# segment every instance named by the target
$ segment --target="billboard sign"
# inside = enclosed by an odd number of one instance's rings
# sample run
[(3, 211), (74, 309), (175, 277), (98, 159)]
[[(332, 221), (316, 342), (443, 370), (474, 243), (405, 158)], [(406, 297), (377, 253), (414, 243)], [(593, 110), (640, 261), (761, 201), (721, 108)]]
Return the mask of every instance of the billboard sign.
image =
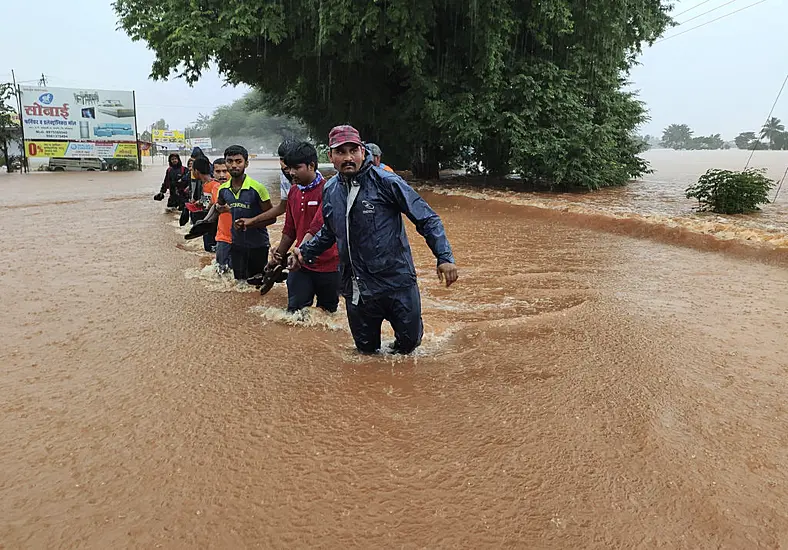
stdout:
[(160, 151), (175, 151), (175, 152), (179, 151), (181, 147), (179, 143), (161, 142), (156, 142), (157, 149)]
[(213, 149), (212, 143), (212, 139), (209, 137), (200, 137), (198, 138), (191, 138), (187, 140), (187, 141), (191, 147), (199, 147), (202, 149)]
[(185, 136), (183, 131), (175, 130), (165, 130), (153, 129), (151, 133), (151, 138), (154, 143), (185, 143)]
[(105, 159), (118, 158), (137, 158), (137, 143), (100, 141), (92, 142), (48, 141), (35, 141), (25, 140), (26, 153), (29, 158), (60, 157), (70, 158), (93, 157), (100, 157)]
[(34, 141), (47, 141), (57, 140), (84, 141), (137, 142), (133, 91), (112, 91), (78, 88), (22, 87), (22, 120), (25, 138)]

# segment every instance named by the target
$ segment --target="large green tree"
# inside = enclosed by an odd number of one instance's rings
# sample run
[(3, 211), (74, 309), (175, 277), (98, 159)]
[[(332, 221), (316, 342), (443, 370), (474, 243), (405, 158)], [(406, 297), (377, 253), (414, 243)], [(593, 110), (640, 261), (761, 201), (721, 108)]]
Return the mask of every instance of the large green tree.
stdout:
[(623, 183), (646, 168), (637, 155), (641, 148), (632, 131), (645, 120), (643, 105), (622, 87), (643, 43), (655, 41), (670, 23), (664, 0), (487, 0), (426, 0), (420, 3), (412, 0), (248, 0), (241, 2), (178, 0), (115, 0), (114, 4), (122, 26), (134, 40), (144, 40), (156, 55), (151, 76), (162, 79), (177, 74), (194, 83), (214, 61), (230, 83), (246, 83), (260, 90), (261, 104), (274, 114), (297, 116), (319, 137), (325, 136), (332, 125), (348, 122), (358, 126), (364, 138), (382, 145), (390, 162), (399, 167), (411, 166), (417, 176), (436, 176), (441, 161), (457, 158), (462, 153), (469, 161), (481, 161), (488, 171), (501, 174), (513, 169), (526, 179), (560, 186), (583, 185), (590, 188)]

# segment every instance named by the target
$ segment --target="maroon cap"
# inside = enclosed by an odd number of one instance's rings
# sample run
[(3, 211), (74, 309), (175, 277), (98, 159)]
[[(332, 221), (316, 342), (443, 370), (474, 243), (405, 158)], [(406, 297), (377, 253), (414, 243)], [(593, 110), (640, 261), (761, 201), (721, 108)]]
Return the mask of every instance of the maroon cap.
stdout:
[(333, 149), (347, 143), (352, 143), (363, 146), (359, 133), (355, 128), (349, 125), (341, 125), (333, 128), (329, 134), (329, 148)]

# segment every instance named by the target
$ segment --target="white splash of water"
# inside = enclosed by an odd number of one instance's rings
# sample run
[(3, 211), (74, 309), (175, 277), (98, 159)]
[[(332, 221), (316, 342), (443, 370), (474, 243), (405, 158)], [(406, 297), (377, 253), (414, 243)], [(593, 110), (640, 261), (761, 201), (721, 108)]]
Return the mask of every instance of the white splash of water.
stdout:
[(246, 283), (246, 281), (236, 281), (233, 276), (232, 271), (221, 273), (217, 272), (217, 265), (214, 259), (212, 263), (202, 268), (190, 268), (184, 271), (186, 279), (196, 279), (203, 283), (207, 290), (215, 292), (236, 292), (247, 293), (258, 292), (257, 288)]

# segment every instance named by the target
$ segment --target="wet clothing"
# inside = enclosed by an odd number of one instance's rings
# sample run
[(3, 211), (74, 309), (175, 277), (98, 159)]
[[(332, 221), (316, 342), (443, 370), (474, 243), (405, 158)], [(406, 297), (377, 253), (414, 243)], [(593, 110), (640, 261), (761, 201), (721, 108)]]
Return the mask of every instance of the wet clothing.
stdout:
[[(287, 283), (288, 293), (288, 311), (294, 311), (311, 306), (316, 296), (318, 307), (333, 312), (337, 310), (339, 298), (339, 289), (338, 254), (336, 244), (316, 258), (314, 263), (288, 275)], [(321, 207), (325, 179), (318, 171), (314, 180), (307, 186), (292, 185), (288, 193), (286, 215), (282, 233), (294, 240), (297, 247), (308, 233), (314, 235), (321, 229), (323, 222)]]
[(269, 236), (266, 227), (257, 227), (239, 231), (235, 229), (234, 222), (239, 219), (256, 217), (263, 212), (261, 203), (271, 199), (266, 188), (258, 182), (245, 174), (244, 182), (236, 194), (232, 189), (232, 179), (218, 187), (218, 204), (226, 204), (230, 206), (233, 225), (231, 230), (232, 242), (230, 251), (231, 261), (235, 279), (244, 280), (263, 272), (268, 261), (269, 243)]
[[(190, 210), (190, 217), (192, 225), (197, 221), (204, 219), (212, 202), (212, 192), (215, 186), (220, 186), (218, 182), (212, 180), (207, 182), (201, 182), (198, 180), (193, 182), (192, 187), (199, 187), (200, 191), (199, 196), (195, 193), (191, 199), (199, 202), (187, 204)], [(205, 251), (210, 252), (215, 251), (216, 241), (216, 228), (202, 235)]]
[[(282, 233), (293, 239), (297, 247), (308, 232), (314, 235), (321, 229), (323, 222), (321, 211), (322, 198), (325, 180), (318, 171), (314, 182), (308, 186), (292, 185), (288, 194), (284, 225)], [(311, 264), (303, 268), (313, 271), (322, 272), (334, 272), (338, 270), (339, 261), (337, 248), (334, 244)]]
[(338, 309), (339, 297), (339, 272), (335, 270), (331, 272), (321, 272), (302, 269), (294, 271), (290, 271), (287, 278), (288, 300), (288, 311), (293, 312), (313, 305), (316, 297), (318, 307), (333, 313)]
[(257, 275), (262, 274), (268, 262), (269, 247), (247, 247), (233, 243), (230, 246), (230, 258), (235, 280), (245, 280)]
[(225, 269), (231, 267), (231, 245), (230, 243), (217, 240), (216, 245), (216, 263)]
[(372, 165), (372, 157), (369, 153), (359, 172), (348, 182), (338, 174), (325, 184), (322, 209), (324, 224), (313, 239), (299, 248), (308, 267), (335, 242), (338, 246), (341, 278), (341, 290), (346, 299), (351, 329), (359, 351), (372, 351), (380, 346), (380, 324), (384, 318), (394, 326), (397, 341), (402, 343), (401, 349), (408, 353), (420, 343), (422, 329), (421, 307), (412, 255), (402, 218), (403, 213), (413, 222), (435, 256), (438, 264), (455, 262), (441, 219), (421, 196), (398, 175)]
[(187, 179), (188, 169), (182, 165), (175, 166), (177, 167), (169, 166), (166, 171), (160, 190), (162, 194), (169, 192), (167, 207), (172, 208), (177, 207), (182, 210), (184, 204), (188, 201), (189, 187), (189, 183)]
[[(232, 189), (232, 179), (220, 186), (218, 193), (218, 203), (230, 205), (233, 224), (238, 219), (256, 217), (262, 213), (261, 203), (271, 199), (266, 188), (258, 182), (245, 174), (244, 182), (236, 195)], [(269, 236), (266, 227), (257, 227), (239, 231), (232, 226), (232, 242), (234, 247), (253, 248), (269, 248)]]
[(416, 283), (416, 273), (411, 251), (401, 214), (405, 214), (415, 225), (437, 259), (437, 264), (454, 263), (454, 257), (440, 218), (421, 196), (399, 176), (371, 165), (370, 155), (359, 172), (349, 184), (335, 175), (325, 184), (322, 203), (323, 226), (311, 241), (300, 247), (307, 266), (313, 264), (320, 255), (336, 243), (338, 248), (343, 295), (351, 299), (356, 294), (360, 297), (368, 298), (409, 287)]
[[(232, 243), (232, 214), (228, 212), (224, 213), (220, 213), (218, 217), (216, 234), (215, 238), (217, 242)], [(219, 188), (223, 185), (218, 182), (213, 182), (214, 184), (211, 191), (211, 199), (212, 203), (216, 203), (218, 199)]]
[(280, 173), (280, 199), (284, 201), (288, 199), (288, 195), (292, 185), (285, 175)]
[(394, 349), (399, 353), (408, 354), (421, 344), (423, 333), (419, 287), (415, 285), (376, 297), (359, 300), (357, 305), (346, 299), (346, 308), (349, 325), (357, 349), (364, 353), (375, 353), (381, 348), (381, 327), (384, 320), (388, 320), (395, 332)]

